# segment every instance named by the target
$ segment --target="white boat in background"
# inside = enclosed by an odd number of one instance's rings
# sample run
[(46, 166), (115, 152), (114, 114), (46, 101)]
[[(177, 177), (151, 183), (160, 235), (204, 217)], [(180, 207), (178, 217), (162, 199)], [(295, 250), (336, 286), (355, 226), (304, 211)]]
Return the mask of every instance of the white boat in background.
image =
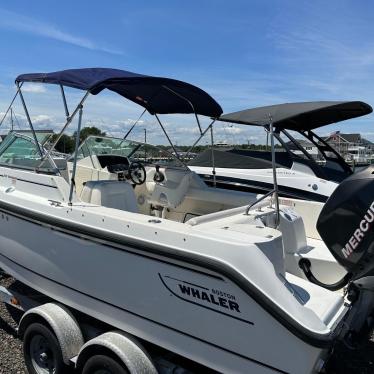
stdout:
[[(93, 68), (21, 75), (16, 80), (31, 131), (29, 137), (13, 131), (0, 147), (0, 265), (7, 273), (51, 299), (53, 308), (63, 305), (63, 313), (100, 322), (137, 346), (157, 347), (184, 369), (187, 361), (198, 365), (197, 372), (215, 371), (229, 373), (312, 373), (325, 370), (341, 346), (359, 350), (372, 321), (374, 298), (372, 279), (366, 276), (374, 267), (371, 253), (373, 234), (367, 223), (374, 215), (372, 191), (374, 180), (371, 170), (349, 177), (336, 189), (321, 213), (321, 204), (315, 202), (278, 198), (273, 125), (269, 120), (269, 132), (272, 144), (273, 191), (259, 199), (253, 194), (210, 187), (178, 160), (173, 164), (156, 165), (146, 161), (144, 149), (149, 155), (149, 146), (126, 139), (90, 137), (80, 147), (78, 143), (85, 99), (107, 88), (139, 104), (155, 117), (166, 136), (159, 114), (170, 113), (190, 113), (218, 118), (223, 110), (205, 91), (187, 83), (170, 79), (146, 76), (118, 70)], [(78, 113), (77, 141), (74, 156), (69, 160), (56, 163), (51, 154), (56, 143), (47, 149), (35, 131), (22, 95), (22, 83), (41, 82), (60, 86), (68, 118), (60, 136)], [(60, 374), (63, 366), (62, 357), (84, 367), (97, 339), (93, 339), (82, 346), (75, 343), (76, 354), (55, 342), (54, 351), (39, 344), (34, 350), (26, 344), (26, 352), (34, 358), (29, 361), (30, 370), (36, 371), (48, 364), (49, 371)], [(63, 86), (84, 90), (85, 94), (72, 113), (68, 112)], [(21, 328), (30, 342), (41, 337), (46, 341), (46, 334), (27, 329), (27, 315)], [(110, 356), (126, 367), (117, 350)], [(28, 150), (27, 154), (13, 151), (21, 147)], [(45, 314), (45, 307), (38, 315), (38, 322)], [(81, 334), (79, 341), (90, 338)], [(210, 125), (201, 134), (212, 129)]]
[[(280, 146), (276, 154), (277, 171), (279, 192), (281, 196), (325, 202), (341, 181), (352, 173), (352, 169), (340, 155), (320, 137), (314, 133), (314, 129), (324, 126), (371, 113), (372, 109), (368, 104), (357, 101), (350, 102), (324, 102), (290, 103), (250, 109), (221, 116), (219, 121), (255, 126), (263, 126), (267, 132), (266, 126), (268, 122), (267, 117), (272, 116), (275, 129), (275, 136)], [(198, 174), (210, 185), (215, 184), (221, 188), (259, 193), (266, 193), (273, 188), (271, 156), (271, 152), (235, 149), (223, 150), (216, 147), (213, 152), (208, 150), (199, 155), (189, 163), (189, 167)], [(361, 163), (364, 157), (361, 152), (353, 157)], [(296, 132), (297, 139), (291, 134), (289, 130)], [(302, 146), (305, 141), (309, 142), (309, 146)]]
[(369, 155), (365, 146), (351, 146), (347, 148), (346, 160), (347, 162), (353, 165), (367, 165), (371, 163), (371, 156)]
[[(261, 194), (269, 192), (273, 187), (273, 178), (271, 162), (269, 159), (271, 152), (261, 151), (250, 151), (238, 149), (223, 150), (215, 148), (213, 151), (215, 178), (216, 187)], [(288, 156), (287, 152), (282, 152), (282, 157), (279, 157), (281, 152), (276, 152), (276, 158), (282, 158), (287, 166), (277, 163), (277, 175), (278, 179), (280, 196), (313, 201), (325, 202), (339, 183), (320, 178), (315, 175), (313, 171), (307, 168), (302, 164), (295, 162)], [(214, 183), (212, 163), (212, 150), (207, 150), (188, 163), (189, 168), (200, 176), (208, 185), (213, 186)]]

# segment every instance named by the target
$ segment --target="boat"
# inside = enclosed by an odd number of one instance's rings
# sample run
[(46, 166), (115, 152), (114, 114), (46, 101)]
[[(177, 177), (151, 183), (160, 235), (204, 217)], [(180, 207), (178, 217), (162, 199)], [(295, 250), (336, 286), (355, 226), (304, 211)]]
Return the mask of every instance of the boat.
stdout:
[[(137, 103), (154, 117), (167, 136), (159, 115), (177, 113), (194, 114), (200, 127), (198, 116), (220, 117), (222, 109), (212, 97), (198, 87), (173, 79), (147, 76), (114, 69), (88, 68), (46, 73), (23, 74), (16, 78), (17, 90), (30, 125), (30, 136), (11, 132), (0, 146), (0, 267), (19, 281), (64, 306), (65, 310), (76, 311), (150, 344), (199, 364), (207, 370), (235, 373), (310, 373), (325, 370), (340, 346), (360, 350), (371, 326), (374, 301), (373, 282), (369, 274), (373, 270), (372, 247), (374, 233), (369, 228), (374, 219), (373, 189), (374, 175), (371, 167), (347, 178), (336, 188), (318, 217), (317, 228), (322, 239), (307, 242), (303, 218), (278, 198), (276, 170), (273, 166), (274, 190), (262, 197), (208, 186), (193, 172), (183, 165), (148, 163), (149, 148), (127, 139), (92, 137), (78, 145), (85, 100), (107, 89)], [(59, 85), (67, 117), (59, 137), (77, 116), (78, 120), (75, 152), (71, 159), (56, 163), (52, 153), (57, 140), (48, 148), (33, 127), (21, 89), (29, 82)], [(72, 113), (66, 105), (64, 87), (72, 87), (85, 93)], [(315, 271), (319, 262), (321, 273), (337, 275), (337, 266), (343, 274), (335, 283), (327, 284)], [(272, 144), (272, 163), (275, 164), (274, 130), (270, 120), (269, 132)], [(320, 250), (330, 258), (327, 262), (312, 256)], [(20, 147), (34, 149), (24, 154), (12, 151)], [(212, 123), (202, 132), (212, 131)], [(245, 202), (240, 206), (236, 206), (241, 198)]]
[[(254, 108), (223, 115), (217, 120), (229, 123), (254, 126), (262, 126), (267, 132), (268, 120), (270, 115), (275, 127), (275, 136), (281, 146), (276, 153), (276, 157), (279, 193), (282, 196), (314, 201), (325, 202), (337, 186), (343, 179), (352, 174), (352, 169), (346, 161), (333, 148), (314, 132), (314, 130), (330, 124), (366, 115), (372, 112), (371, 106), (363, 102), (357, 101), (323, 101), (321, 102), (302, 102), (290, 103)], [(259, 193), (266, 193), (273, 188), (272, 175), (271, 152), (230, 148), (224, 150), (215, 147), (214, 151), (207, 150), (189, 162), (189, 167), (203, 178), (210, 185), (215, 183), (222, 188)], [(357, 158), (357, 162), (363, 162), (362, 156), (352, 156)]]
[(352, 164), (354, 168), (354, 166), (365, 166), (370, 164), (370, 156), (365, 146), (350, 146), (349, 148), (348, 146), (346, 157), (345, 155), (346, 162)]

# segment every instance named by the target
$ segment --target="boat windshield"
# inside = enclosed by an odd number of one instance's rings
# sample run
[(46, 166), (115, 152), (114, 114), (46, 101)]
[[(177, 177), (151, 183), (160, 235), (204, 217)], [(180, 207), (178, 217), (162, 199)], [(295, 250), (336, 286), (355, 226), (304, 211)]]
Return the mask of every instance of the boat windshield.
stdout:
[[(16, 131), (10, 131), (1, 143), (1, 148), (0, 148), (2, 151), (2, 148), (9, 140), (14, 139), (18, 135), (19, 137), (30, 138), (31, 141), (33, 141), (32, 135), (31, 131), (27, 130), (18, 130)], [(50, 138), (53, 134), (53, 132), (51, 131), (38, 131), (38, 130), (34, 132), (38, 141), (41, 145), (45, 145), (46, 143)]]
[[(0, 146), (0, 165), (4, 165), (13, 167), (29, 169), (36, 169), (47, 172), (57, 172), (51, 164), (49, 160), (45, 160), (41, 165), (41, 159), (38, 146), (35, 142), (30, 131), (11, 131), (1, 143)], [(35, 133), (38, 143), (42, 149), (53, 133), (51, 132), (40, 131)]]
[(140, 161), (143, 163), (151, 165), (154, 164), (160, 164), (165, 166), (186, 168), (186, 166), (174, 155), (165, 147), (161, 146), (155, 146), (143, 143), (127, 140), (120, 138), (96, 136), (89, 136), (80, 146), (78, 150), (78, 160), (83, 158), (101, 155), (113, 155), (126, 157), (132, 161)]

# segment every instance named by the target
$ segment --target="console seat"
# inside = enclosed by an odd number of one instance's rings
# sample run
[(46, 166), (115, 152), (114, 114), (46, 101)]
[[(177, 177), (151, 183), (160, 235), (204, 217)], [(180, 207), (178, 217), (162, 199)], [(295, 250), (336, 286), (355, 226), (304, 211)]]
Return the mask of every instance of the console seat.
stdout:
[(138, 209), (136, 197), (134, 190), (131, 184), (126, 181), (104, 180), (99, 181), (89, 181), (84, 184), (80, 197), (82, 201), (93, 204), (121, 210), (130, 211), (128, 212), (138, 213)]

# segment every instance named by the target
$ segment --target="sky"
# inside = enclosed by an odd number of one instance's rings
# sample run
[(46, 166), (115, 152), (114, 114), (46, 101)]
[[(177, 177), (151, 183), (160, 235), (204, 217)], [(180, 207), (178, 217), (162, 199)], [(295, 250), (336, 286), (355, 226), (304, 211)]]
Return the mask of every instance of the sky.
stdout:
[[(219, 102), (225, 113), (259, 106), (296, 101), (331, 100), (361, 100), (374, 105), (374, 3), (369, 0), (308, 0), (251, 0), (129, 1), (123, 0), (93, 1), (22, 1), (0, 2), (0, 114), (5, 112), (15, 92), (14, 79), (21, 73), (47, 72), (71, 68), (90, 67), (112, 67), (150, 75), (162, 76), (187, 81), (205, 90)], [(95, 125), (114, 137), (123, 135), (144, 109), (115, 94), (107, 92), (89, 98), (84, 106), (83, 122), (84, 126)], [(36, 129), (52, 128), (57, 132), (64, 124), (64, 112), (59, 87), (50, 85), (24, 84), (24, 94)], [(193, 116), (183, 115), (160, 116), (173, 141), (179, 145), (192, 144), (199, 134)], [(230, 143), (263, 143), (264, 132), (258, 128), (217, 124), (215, 128), (215, 140)], [(324, 135), (336, 130), (344, 132), (359, 132), (368, 139), (374, 141), (374, 125), (373, 114), (323, 128), (318, 132)], [(133, 139), (141, 140), (146, 127), (149, 141), (158, 144), (167, 143), (152, 116), (145, 114), (133, 134)], [(66, 92), (70, 109), (77, 104), (83, 92), (69, 89)], [(20, 127), (25, 127), (25, 115), (18, 100), (13, 108)], [(0, 133), (7, 131), (10, 121), (6, 118)], [(202, 118), (203, 125), (207, 125), (210, 119)], [(75, 121), (68, 130), (72, 132), (76, 126)]]

